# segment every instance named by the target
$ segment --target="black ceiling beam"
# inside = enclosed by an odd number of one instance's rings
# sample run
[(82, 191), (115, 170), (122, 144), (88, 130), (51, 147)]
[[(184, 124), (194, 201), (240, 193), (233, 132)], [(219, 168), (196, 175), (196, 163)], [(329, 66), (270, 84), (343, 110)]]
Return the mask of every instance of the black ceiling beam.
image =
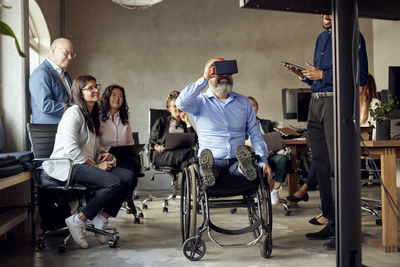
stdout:
[[(240, 7), (244, 8), (268, 10), (282, 11), (317, 14), (328, 13), (332, 13), (332, 5), (331, 0), (317, 0), (319, 1), (311, 0), (240, 0)], [(358, 3), (358, 17), (390, 20), (400, 20), (400, 0), (359, 0)]]

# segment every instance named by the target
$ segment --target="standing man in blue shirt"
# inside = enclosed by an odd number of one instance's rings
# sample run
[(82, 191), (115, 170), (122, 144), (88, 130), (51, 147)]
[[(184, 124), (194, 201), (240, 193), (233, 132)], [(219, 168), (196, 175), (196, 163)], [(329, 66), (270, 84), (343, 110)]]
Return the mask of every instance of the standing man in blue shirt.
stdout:
[(29, 82), (29, 86), (31, 95), (32, 117), (32, 123), (49, 124), (58, 124), (64, 112), (64, 103), (68, 98), (72, 82), (70, 76), (66, 71), (72, 60), (76, 56), (72, 42), (70, 40), (63, 38), (59, 38), (54, 40), (50, 48), (50, 55), (32, 73)]
[[(254, 151), (260, 158), (258, 164), (262, 171), (262, 176), (271, 179), (271, 169), (267, 162), (268, 150), (263, 138), (256, 118), (254, 109), (247, 97), (232, 91), (233, 85), (232, 74), (215, 74), (214, 67), (214, 61), (223, 61), (222, 58), (213, 58), (208, 61), (204, 70), (203, 76), (183, 89), (176, 101), (176, 106), (185, 112), (193, 114), (196, 124), (199, 143), (199, 161), (203, 182), (206, 187), (210, 187), (215, 185), (217, 177), (227, 174), (233, 174), (239, 177), (245, 177), (251, 181), (257, 178), (257, 171), (256, 167), (253, 163), (250, 151), (244, 146), (246, 134), (250, 136)], [(208, 85), (209, 87), (205, 93), (200, 94)]]
[[(307, 63), (310, 68), (302, 71), (294, 67), (287, 65), (283, 65), (289, 70), (296, 74), (301, 80), (311, 86), (312, 94), (309, 109), (307, 128), (309, 146), (312, 150), (313, 162), (317, 166), (316, 170), (319, 186), (323, 216), (328, 219), (328, 223), (323, 229), (318, 232), (306, 234), (306, 238), (313, 240), (319, 240), (331, 238), (335, 236), (335, 212), (333, 199), (334, 163), (334, 146), (333, 111), (332, 45), (332, 15), (328, 14), (322, 14), (322, 24), (325, 31), (321, 33), (318, 37), (315, 48), (313, 64)], [(368, 64), (365, 41), (360, 32), (359, 39), (360, 43), (359, 48), (360, 80), (360, 86), (365, 86), (367, 81), (368, 73)], [(331, 250), (335, 250), (335, 240), (331, 239), (330, 241), (324, 244), (324, 248)]]

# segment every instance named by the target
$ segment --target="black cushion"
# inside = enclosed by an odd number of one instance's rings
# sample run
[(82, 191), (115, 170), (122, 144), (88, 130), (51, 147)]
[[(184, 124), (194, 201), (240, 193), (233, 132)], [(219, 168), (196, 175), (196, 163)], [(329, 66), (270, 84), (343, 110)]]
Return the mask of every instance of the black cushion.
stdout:
[(252, 181), (247, 180), (244, 176), (232, 175), (226, 175), (217, 178), (215, 186), (206, 189), (207, 194), (212, 197), (228, 197), (232, 196), (241, 195), (253, 192), (257, 189), (260, 182), (258, 178), (256, 180)]

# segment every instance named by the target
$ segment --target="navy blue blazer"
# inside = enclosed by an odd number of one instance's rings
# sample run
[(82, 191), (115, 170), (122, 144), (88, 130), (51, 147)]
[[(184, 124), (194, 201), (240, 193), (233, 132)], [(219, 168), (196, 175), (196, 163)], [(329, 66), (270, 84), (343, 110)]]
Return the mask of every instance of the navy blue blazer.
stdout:
[[(46, 59), (31, 74), (29, 82), (29, 86), (31, 95), (32, 117), (32, 123), (51, 124), (58, 124), (64, 112), (64, 103), (68, 98), (69, 94), (57, 72), (52, 66), (48, 60)], [(70, 86), (72, 85), (71, 78), (69, 74), (65, 71), (65, 75)]]

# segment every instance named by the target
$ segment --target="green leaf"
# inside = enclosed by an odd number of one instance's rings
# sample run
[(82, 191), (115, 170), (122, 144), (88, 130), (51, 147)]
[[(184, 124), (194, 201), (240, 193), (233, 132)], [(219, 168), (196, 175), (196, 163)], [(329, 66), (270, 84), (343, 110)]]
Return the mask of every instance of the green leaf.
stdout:
[(0, 3), (0, 6), (4, 8), (10, 9), (13, 7), (5, 5), (2, 3)]
[[(15, 35), (12, 29), (4, 22), (0, 20), (0, 34), (6, 35), (11, 37), (14, 38), (16, 48), (18, 52), (21, 57), (26, 57), (26, 55), (22, 52), (16, 36)], [(0, 5), (4, 6), (3, 4)]]

